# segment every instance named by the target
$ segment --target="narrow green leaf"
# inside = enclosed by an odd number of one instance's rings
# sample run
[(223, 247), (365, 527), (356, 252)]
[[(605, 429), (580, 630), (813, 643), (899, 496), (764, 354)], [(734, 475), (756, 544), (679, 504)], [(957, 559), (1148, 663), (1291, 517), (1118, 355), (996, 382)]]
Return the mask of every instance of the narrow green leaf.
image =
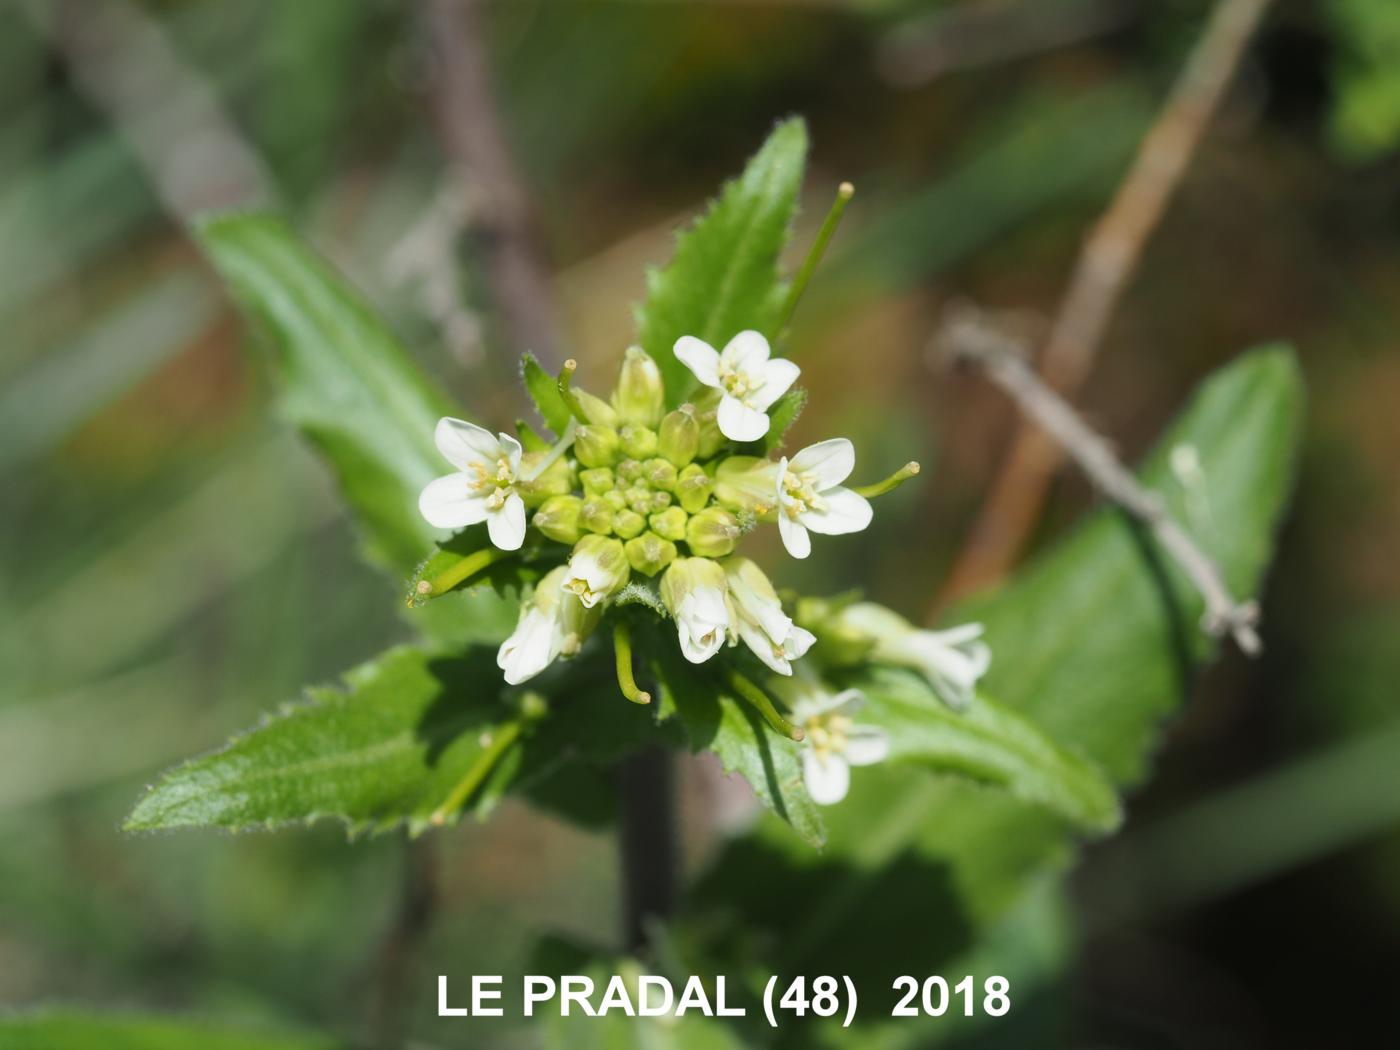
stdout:
[(432, 441), (438, 418), (459, 413), (428, 381), (391, 334), (336, 273), (310, 251), (280, 220), (266, 215), (234, 214), (207, 219), (194, 230), (197, 238), (248, 314), (259, 323), (270, 349), (284, 413), (327, 458), (350, 504), (364, 525), (367, 550), (377, 563), (400, 574), (410, 571), (438, 535), (417, 513), (417, 494), (424, 484), (448, 470)]
[(524, 384), (543, 421), (557, 436), (562, 434), (570, 418), (570, 412), (559, 391), (557, 378), (543, 369), (533, 355), (525, 354), (522, 358), (522, 373)]
[(208, 1022), (123, 1014), (99, 1015), (76, 1011), (45, 1009), (37, 1012), (0, 1017), (0, 1045), (7, 1050), (189, 1050), (195, 1046), (203, 1050), (332, 1050), (347, 1045), (323, 1036), (233, 1031)]
[(725, 185), (717, 199), (694, 225), (679, 235), (673, 259), (664, 269), (648, 272), (647, 297), (638, 309), (639, 341), (658, 363), (666, 383), (668, 402), (672, 407), (683, 402), (694, 384), (693, 376), (673, 355), (674, 342), (684, 334), (700, 338), (718, 349), (740, 330), (755, 329), (775, 338), (784, 299), (778, 264), (795, 215), (807, 149), (806, 125), (795, 117), (779, 124), (739, 177)]
[(947, 707), (917, 674), (893, 668), (872, 668), (853, 683), (867, 696), (869, 706), (860, 719), (884, 727), (891, 739), (890, 762), (911, 761), (939, 772), (951, 773), (1005, 789), (1018, 798), (1049, 809), (1085, 828), (1101, 831), (1113, 829), (1121, 818), (1114, 789), (1094, 766), (1064, 749), (1022, 718), (980, 695), (965, 709), (955, 712)]
[(491, 734), (515, 718), (514, 710), (501, 699), (502, 681), (490, 653), (478, 650), (464, 658), (435, 658), (413, 647), (396, 648), (346, 674), (344, 689), (310, 689), (308, 702), (289, 706), (218, 751), (168, 772), (139, 803), (125, 825), (129, 831), (209, 825), (237, 830), (266, 829), (327, 818), (342, 821), (352, 833), (385, 831), (405, 822), (417, 832), (481, 756)]
[(657, 639), (648, 647), (659, 686), (662, 716), (676, 715), (684, 727), (693, 750), (713, 750), (726, 772), (744, 776), (759, 799), (813, 846), (822, 846), (826, 837), (819, 809), (809, 796), (803, 782), (800, 745), (770, 730), (756, 712), (680, 657), (673, 637)]

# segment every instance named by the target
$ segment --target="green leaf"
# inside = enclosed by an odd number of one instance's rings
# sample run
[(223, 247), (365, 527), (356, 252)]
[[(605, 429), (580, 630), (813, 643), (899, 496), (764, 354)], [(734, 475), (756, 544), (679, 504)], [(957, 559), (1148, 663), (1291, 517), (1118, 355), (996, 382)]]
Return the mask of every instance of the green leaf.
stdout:
[(794, 117), (779, 124), (739, 177), (726, 185), (704, 215), (678, 238), (675, 253), (668, 267), (647, 273), (647, 297), (638, 310), (639, 339), (643, 348), (658, 362), (666, 384), (668, 404), (674, 406), (684, 401), (694, 382), (691, 372), (674, 357), (673, 344), (683, 335), (696, 336), (718, 349), (740, 330), (755, 329), (773, 338), (779, 325), (784, 290), (780, 280), (779, 256), (789, 237), (805, 165), (807, 138), (804, 122)]
[(346, 674), (344, 689), (312, 688), (307, 702), (289, 706), (218, 751), (170, 770), (141, 800), (125, 825), (128, 831), (203, 826), (240, 830), (267, 829), (331, 818), (343, 822), (352, 833), (384, 831), (406, 822), (414, 833), (426, 828), (430, 816), (484, 753), (483, 740), (513, 724), (517, 715), (500, 697), (504, 687), (491, 654), (479, 650), (459, 659), (435, 658), (415, 648), (398, 647)]
[(31, 1013), (0, 1017), (0, 1045), (7, 1050), (188, 1050), (194, 1046), (204, 1050), (333, 1050), (346, 1044), (321, 1036), (272, 1033), (237, 1032), (205, 1022), (130, 1015), (97, 1015), (81, 1012), (47, 1009)]
[(1090, 830), (1111, 830), (1119, 823), (1120, 813), (1114, 789), (1094, 766), (1070, 753), (1022, 718), (980, 695), (964, 709), (955, 712), (942, 703), (920, 676), (896, 668), (874, 668), (851, 683), (862, 690), (869, 703), (859, 720), (882, 726), (891, 739), (890, 761), (911, 761), (939, 772), (952, 773), (1007, 790), (1016, 797), (1047, 808)]
[(316, 445), (333, 467), (345, 496), (365, 526), (367, 548), (376, 562), (400, 574), (410, 571), (438, 535), (417, 512), (417, 495), (424, 484), (448, 470), (432, 439), (438, 418), (459, 413), (430, 383), (364, 302), (278, 219), (267, 215), (233, 214), (207, 219), (194, 230), (197, 238), (248, 314), (259, 322), (271, 352), (284, 414)]
[(772, 731), (753, 709), (681, 657), (675, 639), (654, 631), (653, 643), (647, 646), (658, 682), (662, 716), (676, 715), (687, 732), (693, 751), (713, 750), (727, 773), (742, 775), (765, 805), (788, 823), (804, 841), (820, 848), (826, 837), (820, 812), (808, 794), (803, 781), (800, 745)]
[(770, 429), (761, 441), (764, 453), (783, 447), (786, 433), (796, 421), (805, 407), (808, 399), (808, 394), (805, 388), (795, 388), (782, 396), (770, 411)]
[(526, 353), (522, 359), (522, 375), (525, 386), (543, 421), (557, 436), (562, 435), (570, 418), (570, 412), (559, 391), (557, 378), (547, 373), (532, 355)]

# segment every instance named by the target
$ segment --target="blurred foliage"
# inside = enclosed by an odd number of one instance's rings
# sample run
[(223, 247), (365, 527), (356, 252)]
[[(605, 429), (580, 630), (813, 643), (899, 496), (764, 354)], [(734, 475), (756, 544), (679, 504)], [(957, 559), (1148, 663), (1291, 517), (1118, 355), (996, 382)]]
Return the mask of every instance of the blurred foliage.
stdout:
[[(303, 1028), (360, 1036), (367, 1023), (432, 1039), (433, 973), (472, 969), (482, 944), (510, 983), (548, 930), (610, 943), (616, 922), (613, 843), (516, 804), (494, 824), (434, 838), (439, 901), (396, 1017), (378, 1005), (376, 961), (416, 869), (396, 839), (346, 845), (338, 830), (270, 837), (118, 835), (129, 802), (162, 766), (249, 723), (260, 709), (406, 635), (396, 592), (354, 565), (354, 541), (314, 460), (268, 422), (268, 393), (219, 289), (136, 159), (140, 125), (87, 94), (44, 26), (58, 0), (0, 9), (0, 320), (0, 505), (0, 1001), (18, 1006), (64, 1001), (229, 1018), (237, 1030)], [(1354, 1041), (1394, 969), (1400, 864), (1378, 742), (1355, 782), (1338, 775), (1353, 756), (1329, 746), (1400, 716), (1392, 683), (1400, 510), (1394, 499), (1400, 264), (1395, 228), (1393, 4), (1281, 4), (1126, 300), (1084, 404), (1129, 453), (1145, 447), (1194, 381), (1246, 345), (1293, 337), (1313, 396), (1299, 499), (1265, 601), (1266, 658), (1249, 668), (1232, 659), (1199, 682), (1117, 847), (1141, 864), (1189, 863), (1196, 887), (1188, 903), (1156, 913), (1146, 893), (1114, 920), (1091, 893), (1069, 915), (1057, 885), (1038, 886), (988, 931), (991, 958), (1014, 958), (1029, 985), (1057, 989), (976, 1038), (1018, 1047), (1052, 1042), (1199, 1045), (1203, 1029), (1226, 1045), (1312, 1046)], [(828, 588), (871, 580), (873, 596), (919, 614), (952, 555), (1002, 448), (1009, 412), (982, 384), (928, 369), (919, 353), (945, 296), (1052, 310), (1077, 242), (1120, 171), (1207, 5), (1147, 5), (1118, 31), (904, 88), (882, 81), (875, 58), (887, 34), (936, 6), (911, 0), (713, 5), (506, 0), (491, 7), (491, 51), (503, 120), (538, 206), (579, 360), (608, 360), (629, 337), (645, 263), (666, 257), (675, 221), (727, 176), (776, 118), (800, 110), (809, 117), (814, 160), (797, 239), (804, 244), (838, 180), (852, 178), (859, 193), (792, 329), (815, 406), (793, 428), (796, 441), (844, 431), (873, 456), (920, 454), (928, 479), (887, 499), (862, 562), (818, 551), (791, 582)], [(462, 400), (503, 427), (521, 410), (494, 377), (513, 373), (516, 346), (458, 360), (384, 261), (434, 197), (444, 169), (424, 99), (434, 83), (413, 7), (385, 2), (164, 0), (142, 5), (270, 170), (287, 210)], [(1134, 833), (1263, 778), (1267, 807), (1224, 810), (1298, 835), (1252, 851), (1250, 827), (1137, 837)], [(1086, 507), (1084, 486), (1067, 477), (1046, 517), (1046, 542)], [(160, 84), (143, 122), (179, 127), (187, 85)], [(870, 945), (910, 934), (907, 909), (871, 927)], [(712, 857), (714, 836), (688, 824), (689, 870)], [(1326, 125), (1335, 104), (1338, 141), (1368, 167), (1338, 166)], [(895, 864), (891, 892), (920, 893), (921, 871)], [(998, 840), (1009, 862), (1037, 854), (1041, 841)], [(464, 300), (483, 306), (468, 249), (461, 277)], [(950, 918), (929, 933), (931, 951), (962, 936)], [(528, 1034), (501, 1024), (491, 1045), (531, 1046)], [(685, 800), (712, 798), (715, 785), (694, 773)], [(953, 831), (976, 816), (948, 805), (939, 816)], [(1297, 761), (1336, 790), (1286, 775)], [(1354, 966), (1316, 967), (1346, 944)], [(1300, 967), (1313, 975), (1312, 996), (1295, 995)], [(1082, 881), (1111, 867), (1092, 851)]]

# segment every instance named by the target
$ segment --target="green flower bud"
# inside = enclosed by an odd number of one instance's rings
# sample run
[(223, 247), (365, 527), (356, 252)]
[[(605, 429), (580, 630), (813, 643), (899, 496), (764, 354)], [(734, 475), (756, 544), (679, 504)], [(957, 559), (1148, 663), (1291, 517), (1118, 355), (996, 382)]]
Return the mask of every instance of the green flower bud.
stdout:
[(665, 510), (652, 514), (649, 519), (651, 530), (664, 539), (674, 541), (680, 541), (685, 539), (688, 515), (681, 507), (671, 507)]
[(716, 454), (726, 441), (718, 426), (717, 419), (718, 408), (722, 395), (719, 390), (709, 389), (696, 400), (695, 407), (697, 422), (699, 427), (697, 453), (697, 459), (708, 459)]
[(653, 491), (649, 493), (649, 505), (647, 509), (647, 513), (655, 513), (660, 512), (668, 508), (672, 502), (672, 498), (671, 494), (663, 491)]
[(699, 446), (700, 427), (693, 405), (686, 404), (664, 416), (660, 425), (658, 441), (658, 453), (677, 468), (684, 467), (695, 459)]
[(632, 568), (647, 576), (654, 576), (673, 562), (678, 554), (675, 544), (650, 532), (646, 532), (624, 544), (628, 562)]
[(750, 456), (731, 456), (719, 463), (716, 470), (714, 493), (717, 501), (729, 509), (761, 517), (775, 508), (777, 498), (778, 464), (768, 460)]
[(692, 463), (679, 472), (675, 489), (676, 496), (682, 508), (689, 513), (697, 513), (708, 504), (713, 488), (713, 481), (699, 464)]
[(619, 483), (625, 483), (630, 484), (641, 479), (643, 472), (642, 464), (637, 460), (628, 458), (617, 464), (616, 472)]
[(735, 515), (719, 507), (711, 507), (691, 517), (687, 523), (686, 541), (693, 554), (706, 558), (720, 558), (732, 553), (741, 534), (738, 520)]
[(617, 412), (604, 400), (577, 387), (573, 387), (572, 392), (578, 401), (589, 424), (594, 425), (616, 428), (620, 422)]
[(590, 499), (582, 503), (580, 514), (580, 524), (589, 532), (604, 535), (611, 533), (614, 521), (614, 511), (603, 501), (599, 499)]
[(614, 488), (599, 497), (605, 505), (615, 513), (620, 512), (628, 508), (627, 500), (623, 491)]
[(678, 472), (674, 464), (663, 458), (654, 458), (648, 460), (644, 465), (644, 476), (652, 488), (667, 491), (674, 491), (678, 476)]
[(646, 528), (647, 522), (643, 515), (632, 510), (625, 510), (614, 515), (613, 528), (614, 533), (624, 539), (630, 539), (637, 536)]
[(793, 618), (800, 626), (816, 635), (818, 639), (818, 648), (824, 660), (835, 666), (845, 667), (860, 664), (869, 658), (875, 646), (875, 639), (858, 626), (844, 622), (839, 614), (841, 606), (848, 603), (835, 603), (830, 599), (805, 596), (797, 600)]
[(574, 452), (579, 462), (585, 467), (596, 468), (611, 466), (616, 460), (619, 452), (619, 440), (617, 431), (609, 427), (599, 425), (587, 424), (578, 427), (575, 433)]
[(621, 449), (624, 454), (634, 459), (645, 460), (657, 454), (658, 438), (656, 432), (644, 426), (633, 424), (625, 424), (619, 431)]
[(630, 575), (630, 567), (621, 541), (596, 535), (588, 535), (579, 540), (572, 553), (567, 568), (567, 578), (561, 587), (578, 596), (584, 607), (590, 609), (622, 589)]
[(627, 507), (638, 513), (647, 514), (652, 512), (652, 491), (638, 483), (624, 492)]
[(617, 387), (613, 394), (612, 403), (622, 421), (652, 428), (659, 424), (664, 408), (664, 382), (656, 362), (640, 347), (630, 347), (625, 353)]
[[(516, 484), (516, 490), (522, 497), (527, 506), (538, 506), (551, 497), (570, 494), (574, 490), (575, 482), (573, 469), (565, 457), (561, 456), (538, 476), (528, 481), (521, 481)], [(520, 477), (528, 477), (549, 454), (541, 452), (524, 453), (521, 460)]]
[(615, 483), (614, 474), (611, 469), (604, 467), (582, 470), (579, 474), (579, 479), (586, 494), (596, 496), (600, 496), (614, 489)]
[(532, 519), (532, 523), (536, 529), (549, 538), (562, 543), (571, 544), (576, 543), (581, 536), (580, 519), (583, 501), (577, 497), (564, 495), (550, 498), (536, 511)]

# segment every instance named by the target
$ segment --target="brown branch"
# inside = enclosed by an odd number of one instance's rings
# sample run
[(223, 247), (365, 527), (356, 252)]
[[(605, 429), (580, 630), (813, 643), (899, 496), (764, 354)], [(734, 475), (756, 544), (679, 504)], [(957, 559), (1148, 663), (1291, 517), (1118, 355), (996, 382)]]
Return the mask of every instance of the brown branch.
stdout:
[[(1051, 388), (1072, 396), (1087, 375), (1121, 295), (1135, 273), (1146, 244), (1180, 182), (1270, 0), (1221, 0), (1111, 203), (1085, 243), (1040, 359), (1040, 371)], [(998, 580), (1016, 562), (1037, 520), (1052, 478), (1063, 460), (1058, 444), (1030, 420), (1022, 419), (1018, 425), (1009, 450), (944, 587), (940, 603)]]
[(1168, 513), (1159, 494), (1142, 486), (1117, 457), (1107, 441), (1089, 427), (1064, 398), (1059, 395), (1027, 364), (1023, 345), (987, 323), (974, 309), (964, 309), (949, 317), (941, 333), (941, 343), (955, 360), (977, 367), (1005, 391), (1031, 419), (1073, 459), (1102, 494), (1148, 528), (1201, 595), (1206, 607), (1201, 628), (1216, 638), (1231, 635), (1241, 650), (1252, 657), (1261, 651), (1261, 642), (1255, 630), (1259, 611), (1255, 602), (1234, 600), (1216, 563)]
[(478, 241), (492, 303), (515, 350), (532, 352), (546, 367), (557, 366), (564, 356), (561, 329), (533, 211), (499, 121), (485, 44), (485, 21), (480, 0), (432, 0), (424, 9), (431, 40), (439, 53), (432, 101), (446, 152), (463, 186), (463, 196), (472, 201), (469, 228)]

